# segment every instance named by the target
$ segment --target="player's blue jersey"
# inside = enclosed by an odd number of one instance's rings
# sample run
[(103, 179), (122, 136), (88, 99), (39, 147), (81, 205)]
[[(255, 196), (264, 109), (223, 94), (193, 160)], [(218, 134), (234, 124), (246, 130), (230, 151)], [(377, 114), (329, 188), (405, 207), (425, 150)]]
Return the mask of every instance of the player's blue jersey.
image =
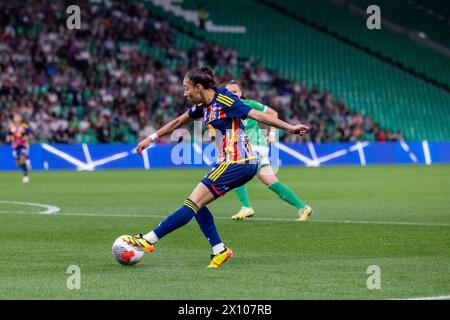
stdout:
[(198, 105), (194, 106), (189, 109), (189, 117), (196, 119), (203, 118), (207, 126), (219, 130), (223, 136), (221, 156), (226, 162), (237, 163), (246, 161), (257, 158), (251, 148), (244, 130), (244, 125), (241, 119), (245, 119), (252, 108), (243, 103), (240, 99), (225, 88), (218, 88), (212, 102), (208, 105)]
[(21, 125), (17, 126), (15, 126), (15, 125), (11, 127), (7, 134), (11, 136), (12, 136), (12, 145), (13, 149), (18, 148), (16, 147), (28, 148), (29, 146), (29, 137), (32, 133), (31, 130), (27, 124), (23, 123)]

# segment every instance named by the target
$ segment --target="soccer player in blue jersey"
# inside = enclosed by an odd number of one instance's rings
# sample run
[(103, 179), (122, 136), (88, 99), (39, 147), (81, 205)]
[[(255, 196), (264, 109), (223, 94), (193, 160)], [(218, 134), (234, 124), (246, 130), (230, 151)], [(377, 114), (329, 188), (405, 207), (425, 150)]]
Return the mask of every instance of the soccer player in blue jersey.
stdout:
[(124, 240), (131, 245), (147, 252), (153, 252), (156, 242), (166, 235), (188, 223), (194, 216), (203, 233), (210, 243), (213, 252), (208, 268), (220, 268), (233, 254), (232, 250), (226, 247), (221, 240), (216, 228), (213, 217), (206, 205), (233, 189), (243, 185), (252, 179), (256, 175), (258, 167), (258, 161), (249, 144), (244, 131), (244, 126), (241, 119), (250, 118), (268, 125), (282, 129), (290, 133), (304, 135), (309, 128), (301, 124), (294, 126), (270, 115), (251, 108), (225, 88), (216, 88), (213, 70), (208, 67), (190, 69), (183, 80), (184, 94), (188, 100), (195, 105), (182, 115), (164, 126), (138, 144), (136, 151), (139, 155), (158, 137), (171, 133), (176, 129), (202, 117), (206, 124), (212, 127), (222, 134), (222, 162), (218, 163), (196, 186), (189, 197), (184, 201), (183, 206), (164, 220), (154, 229), (148, 233), (134, 236), (124, 236)]
[(17, 166), (23, 170), (23, 175), (22, 182), (27, 183), (29, 182), (29, 163), (28, 159), (29, 151), (29, 146), (32, 133), (28, 125), (22, 122), (22, 118), (19, 114), (15, 114), (13, 118), (13, 123), (10, 127), (8, 132), (6, 136), (6, 141), (11, 143), (13, 151), (13, 157), (15, 158)]

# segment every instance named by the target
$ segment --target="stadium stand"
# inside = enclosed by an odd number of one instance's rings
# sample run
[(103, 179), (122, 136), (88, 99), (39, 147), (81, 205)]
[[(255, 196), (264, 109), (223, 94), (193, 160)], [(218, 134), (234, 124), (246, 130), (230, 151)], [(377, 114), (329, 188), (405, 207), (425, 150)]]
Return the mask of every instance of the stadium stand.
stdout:
[[(183, 111), (186, 105), (182, 98), (181, 79), (189, 67), (206, 64), (215, 67), (219, 80), (224, 81), (241, 74), (249, 81), (250, 95), (277, 109), (281, 117), (291, 122), (307, 122), (313, 129), (307, 138), (315, 142), (369, 140), (387, 141), (403, 139), (402, 130), (408, 139), (421, 139), (444, 140), (450, 137), (449, 129), (441, 130), (448, 123), (449, 113), (444, 107), (449, 105), (448, 95), (375, 59), (263, 6), (257, 5), (251, 1), (236, 1), (237, 10), (223, 1), (216, 1), (212, 9), (206, 4), (212, 18), (219, 24), (241, 24), (247, 27), (247, 34), (209, 33), (147, 1), (130, 4), (115, 2), (109, 8), (95, 2), (83, 9), (83, 30), (68, 32), (65, 28), (65, 16), (57, 13), (63, 11), (64, 1), (47, 6), (41, 1), (31, 10), (10, 3), (1, 5), (3, 29), (0, 51), (0, 130), (4, 133), (13, 112), (23, 113), (35, 133), (35, 141), (63, 143), (92, 143), (123, 142), (134, 143), (177, 114)], [(277, 22), (272, 26), (265, 26), (260, 23), (269, 16)], [(197, 9), (195, 1), (185, 1), (182, 7)], [(287, 141), (303, 141), (301, 137), (285, 136)], [(254, 18), (249, 19), (248, 10), (252, 11)]]
[(369, 5), (376, 4), (383, 8), (382, 14), (385, 18), (409, 29), (419, 32), (423, 32), (429, 38), (450, 48), (450, 18), (444, 8), (449, 6), (449, 2), (440, 0), (436, 1), (428, 0), (407, 0), (399, 1), (379, 0), (375, 1), (367, 0), (350, 0), (349, 2), (366, 9)]
[[(327, 91), (319, 91), (313, 87), (308, 89), (305, 84), (285, 81), (275, 74), (250, 60), (240, 59), (236, 51), (203, 41), (172, 28), (168, 23), (150, 18), (138, 2), (137, 6), (118, 4), (106, 11), (93, 5), (86, 20), (89, 28), (71, 33), (57, 26), (63, 18), (55, 16), (60, 6), (53, 4), (44, 29), (39, 19), (44, 7), (38, 7), (32, 12), (24, 12), (16, 5), (4, 5), (3, 12), (8, 13), (10, 23), (18, 26), (14, 29), (6, 25), (3, 38), (8, 45), (2, 45), (2, 81), (0, 106), (2, 110), (1, 121), (4, 129), (13, 112), (19, 112), (23, 114), (35, 133), (36, 141), (60, 143), (135, 142), (183, 110), (181, 79), (188, 67), (207, 64), (215, 66), (223, 81), (242, 71), (251, 82), (253, 96), (269, 104), (279, 110), (281, 116), (292, 122), (304, 121), (312, 126), (311, 140), (316, 141), (387, 140), (402, 140), (402, 134), (382, 130), (369, 118), (350, 111), (342, 100), (336, 102)], [(28, 15), (33, 24), (27, 25), (19, 22), (20, 14)], [(139, 28), (129, 22), (132, 16), (135, 21)], [(117, 23), (111, 24), (113, 15)]]
[[(268, 1), (217, 1), (206, 5), (215, 24), (244, 25), (248, 28), (245, 34), (212, 33), (196, 31), (211, 41), (216, 41), (236, 49), (245, 56), (252, 56), (269, 68), (277, 70), (286, 78), (317, 85), (321, 89), (327, 89), (331, 92), (339, 95), (356, 111), (364, 115), (370, 115), (380, 124), (393, 130), (403, 130), (407, 139), (414, 140), (428, 139), (439, 141), (448, 140), (450, 136), (450, 129), (447, 124), (450, 120), (450, 98), (447, 92), (368, 54), (364, 51), (349, 45), (322, 31), (300, 22), (262, 3)], [(173, 23), (192, 30), (196, 26), (166, 10), (156, 0), (147, 3), (150, 9), (167, 18)], [(328, 16), (329, 25), (341, 23), (345, 24), (348, 18), (353, 21), (344, 11), (340, 16)], [(181, 8), (195, 10), (195, 1), (183, 1)], [(410, 54), (410, 47), (401, 49), (396, 54), (406, 55)], [(429, 57), (411, 53), (418, 60), (427, 61)], [(448, 60), (438, 69), (445, 72)], [(301, 2), (286, 2), (286, 5), (295, 5)], [(310, 18), (322, 19), (318, 13)], [(365, 20), (360, 23), (365, 29)], [(263, 23), (270, 20), (271, 24)], [(366, 28), (365, 33), (371, 33)], [(384, 48), (387, 52), (392, 49)]]
[[(296, 1), (283, 0), (277, 1), (269, 0), (266, 2), (276, 4), (284, 7), (295, 14), (301, 17), (308, 17), (313, 20), (322, 27), (325, 27), (331, 31), (352, 40), (361, 45), (371, 49), (377, 53), (402, 64), (402, 65), (446, 85), (450, 85), (450, 78), (447, 71), (450, 70), (450, 59), (443, 55), (412, 41), (404, 36), (395, 34), (383, 28), (372, 32), (368, 31), (365, 19), (361, 17), (350, 14), (344, 9), (334, 5), (328, 0), (314, 0)], [(385, 13), (397, 10), (396, 12), (403, 12), (397, 16), (409, 17), (414, 13), (407, 9), (406, 1), (378, 1), (380, 8), (382, 8), (382, 18), (386, 18)], [(450, 27), (448, 26), (441, 31), (450, 33)], [(368, 6), (362, 6), (364, 12)], [(436, 25), (430, 24), (434, 29)]]

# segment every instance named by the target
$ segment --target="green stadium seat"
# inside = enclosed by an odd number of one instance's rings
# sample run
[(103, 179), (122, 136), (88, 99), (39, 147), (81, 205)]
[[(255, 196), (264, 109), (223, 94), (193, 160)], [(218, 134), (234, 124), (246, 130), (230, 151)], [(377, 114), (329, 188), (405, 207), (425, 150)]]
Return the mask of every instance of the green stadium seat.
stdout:
[[(336, 39), (273, 10), (267, 6), (251, 0), (216, 0), (204, 4), (215, 24), (244, 25), (248, 29), (246, 34), (209, 33), (197, 30), (194, 25), (154, 5), (150, 2), (145, 3), (152, 14), (168, 19), (175, 25), (185, 30), (193, 30), (207, 39), (238, 50), (241, 56), (252, 57), (268, 68), (279, 71), (283, 77), (306, 82), (308, 86), (317, 85), (319, 89), (328, 89), (335, 98), (342, 96), (352, 110), (370, 116), (383, 127), (389, 128), (393, 131), (402, 130), (408, 140), (420, 140), (424, 139), (440, 141), (450, 139), (450, 95), (443, 90), (421, 80)], [(362, 32), (356, 25), (365, 27), (365, 20), (362, 24), (355, 16), (348, 19), (348, 13), (344, 10), (329, 9), (330, 3), (322, 0), (312, 1), (295, 1), (281, 0), (277, 2), (321, 22), (331, 30), (342, 32), (346, 36), (388, 56), (400, 58), (403, 64), (440, 81), (449, 83), (450, 61), (431, 51), (403, 38), (383, 32), (367, 37), (367, 29)], [(193, 0), (184, 0), (182, 6), (186, 9), (196, 9), (197, 3)], [(221, 73), (222, 67), (218, 66), (217, 71)], [(324, 14), (318, 14), (318, 10), (322, 10)], [(191, 38), (184, 33), (182, 37)], [(332, 16), (338, 12), (341, 16)]]

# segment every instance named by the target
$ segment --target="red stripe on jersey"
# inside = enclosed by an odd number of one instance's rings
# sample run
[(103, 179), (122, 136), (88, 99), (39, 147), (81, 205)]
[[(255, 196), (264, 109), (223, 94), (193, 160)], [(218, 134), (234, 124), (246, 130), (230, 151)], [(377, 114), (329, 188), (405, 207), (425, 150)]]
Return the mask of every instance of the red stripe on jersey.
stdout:
[(238, 159), (238, 150), (237, 145), (239, 138), (238, 134), (239, 126), (239, 122), (237, 122), (241, 119), (237, 118), (235, 118), (233, 119), (234, 123), (233, 142), (234, 146), (234, 161), (237, 161)]
[(228, 133), (226, 132), (223, 139), (222, 154), (225, 155), (225, 160), (228, 160), (227, 157), (226, 149), (228, 141), (227, 136)]
[(219, 119), (225, 118), (226, 116), (224, 110), (221, 108), (220, 107), (219, 114)]

